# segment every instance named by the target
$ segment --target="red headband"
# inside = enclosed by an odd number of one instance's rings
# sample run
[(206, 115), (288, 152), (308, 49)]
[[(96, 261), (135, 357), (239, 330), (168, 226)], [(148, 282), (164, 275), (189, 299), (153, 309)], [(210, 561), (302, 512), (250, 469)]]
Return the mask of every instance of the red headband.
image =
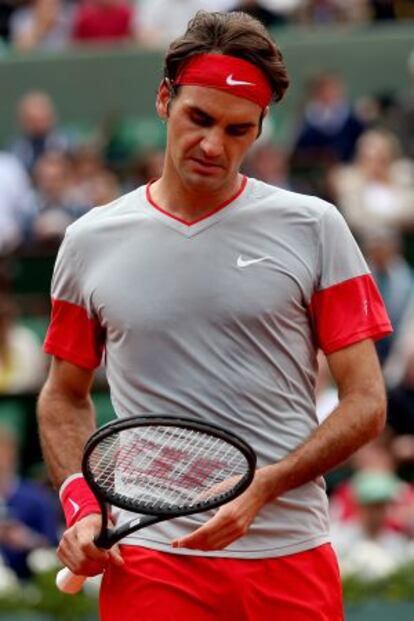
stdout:
[(239, 97), (247, 99), (257, 104), (264, 110), (270, 104), (272, 97), (272, 90), (268, 81), (263, 72), (250, 62), (236, 57), (219, 54), (200, 54), (192, 57), (184, 66), (175, 81), (176, 85), (194, 85), (218, 89)]

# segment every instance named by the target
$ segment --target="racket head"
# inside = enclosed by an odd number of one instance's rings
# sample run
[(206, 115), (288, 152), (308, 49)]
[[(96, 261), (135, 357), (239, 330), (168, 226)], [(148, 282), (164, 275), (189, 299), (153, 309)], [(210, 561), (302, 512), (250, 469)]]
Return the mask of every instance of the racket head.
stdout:
[(215, 508), (235, 498), (248, 488), (253, 478), (256, 466), (256, 454), (250, 446), (235, 434), (220, 427), (189, 418), (163, 415), (129, 417), (108, 423), (92, 434), (85, 447), (82, 468), (84, 477), (102, 506), (106, 503), (140, 514), (157, 515), (162, 518), (192, 514)]

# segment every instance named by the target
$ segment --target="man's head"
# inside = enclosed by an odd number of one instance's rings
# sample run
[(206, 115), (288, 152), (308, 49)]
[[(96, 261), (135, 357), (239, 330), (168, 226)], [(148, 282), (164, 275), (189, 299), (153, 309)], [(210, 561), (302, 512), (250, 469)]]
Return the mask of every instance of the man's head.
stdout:
[(373, 129), (363, 133), (357, 143), (356, 162), (368, 179), (381, 181), (389, 179), (391, 168), (401, 154), (401, 148), (397, 137), (391, 132), (384, 129)]
[(62, 201), (67, 191), (71, 178), (72, 171), (70, 161), (66, 155), (58, 152), (48, 152), (40, 157), (34, 169), (34, 176), (35, 184), (40, 193), (48, 200), (58, 202)]
[(262, 120), (270, 103), (281, 100), (289, 82), (281, 53), (263, 26), (256, 20), (243, 13), (208, 13), (200, 10), (189, 24), (186, 33), (171, 43), (165, 58), (164, 77), (157, 97), (157, 110), (160, 117), (168, 122), (168, 131), (166, 165), (174, 168), (185, 184), (211, 192), (218, 191), (236, 174), (247, 151), (260, 132)]
[(337, 105), (343, 102), (345, 97), (345, 85), (343, 79), (338, 74), (331, 72), (323, 72), (313, 78), (310, 83), (310, 95), (312, 100), (317, 102), (320, 104), (328, 107)]
[(220, 54), (245, 60), (262, 71), (269, 83), (272, 91), (272, 101), (276, 102), (281, 100), (289, 85), (289, 80), (281, 51), (277, 46), (268, 32), (259, 21), (242, 12), (220, 13), (211, 13), (204, 11), (199, 11), (189, 23), (185, 34), (171, 43), (166, 55), (164, 65), (164, 76), (173, 86), (184, 66), (192, 57), (202, 54)]
[(24, 134), (33, 138), (46, 136), (54, 127), (56, 120), (56, 115), (52, 100), (46, 93), (34, 91), (28, 93), (20, 100), (18, 108), (19, 123)]
[(401, 482), (391, 471), (375, 470), (366, 470), (358, 472), (354, 475), (351, 481), (352, 488), (358, 503), (361, 523), (366, 533), (374, 537), (378, 535), (384, 526), (386, 515), (391, 505), (397, 497), (401, 489)]

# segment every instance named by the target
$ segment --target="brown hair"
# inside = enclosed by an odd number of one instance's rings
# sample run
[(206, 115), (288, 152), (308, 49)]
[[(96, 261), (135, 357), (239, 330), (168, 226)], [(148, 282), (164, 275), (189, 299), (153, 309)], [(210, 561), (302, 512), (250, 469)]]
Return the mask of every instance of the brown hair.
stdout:
[(173, 86), (175, 80), (185, 62), (192, 56), (204, 53), (219, 53), (240, 58), (249, 61), (263, 71), (269, 82), (273, 93), (272, 102), (280, 101), (289, 85), (289, 79), (281, 51), (275, 43), (266, 29), (259, 21), (242, 12), (233, 12), (229, 13), (198, 11), (195, 16), (188, 24), (186, 32), (171, 43), (167, 51), (164, 63), (164, 77), (170, 81)]

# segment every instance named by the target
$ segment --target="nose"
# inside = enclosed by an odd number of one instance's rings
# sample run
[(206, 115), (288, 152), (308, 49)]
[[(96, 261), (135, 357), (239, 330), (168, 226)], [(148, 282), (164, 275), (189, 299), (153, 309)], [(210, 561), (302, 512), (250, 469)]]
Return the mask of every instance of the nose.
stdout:
[(221, 130), (218, 128), (211, 128), (204, 136), (200, 143), (200, 147), (202, 151), (204, 156), (209, 159), (215, 159), (221, 156), (223, 152), (224, 148), (223, 137)]

